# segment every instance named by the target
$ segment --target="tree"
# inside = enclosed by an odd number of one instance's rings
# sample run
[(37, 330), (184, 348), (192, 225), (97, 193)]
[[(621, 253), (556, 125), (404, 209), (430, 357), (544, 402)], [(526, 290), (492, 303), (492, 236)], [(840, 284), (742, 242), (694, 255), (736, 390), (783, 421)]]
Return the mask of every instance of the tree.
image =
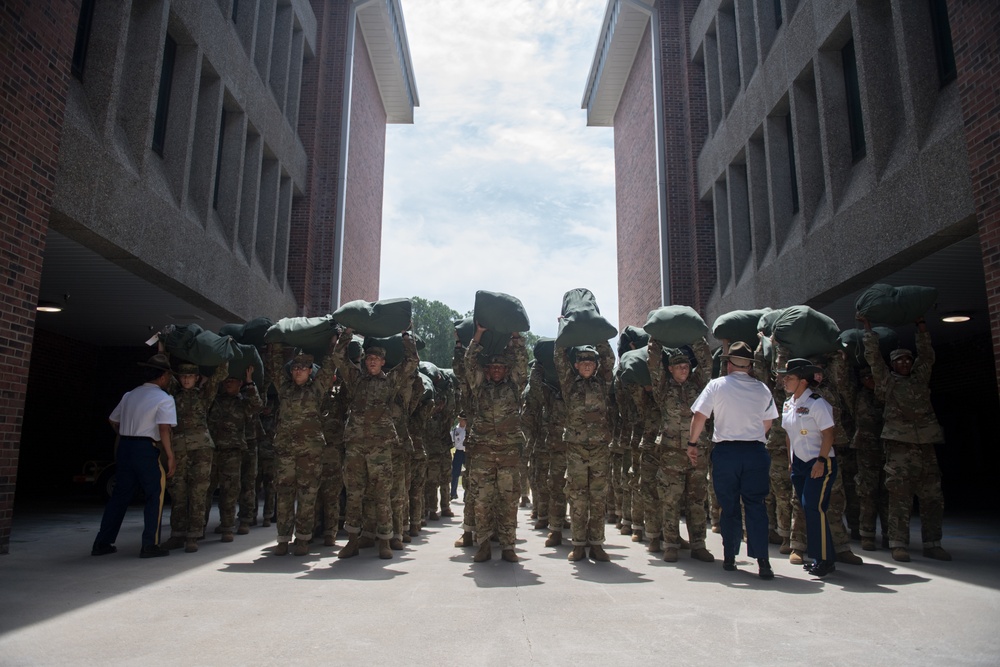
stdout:
[(425, 348), (419, 352), (421, 359), (433, 363), (441, 368), (452, 368), (455, 341), (454, 330), (454, 322), (462, 317), (459, 313), (440, 301), (431, 301), (418, 297), (411, 297), (413, 328), (416, 333), (425, 342)]

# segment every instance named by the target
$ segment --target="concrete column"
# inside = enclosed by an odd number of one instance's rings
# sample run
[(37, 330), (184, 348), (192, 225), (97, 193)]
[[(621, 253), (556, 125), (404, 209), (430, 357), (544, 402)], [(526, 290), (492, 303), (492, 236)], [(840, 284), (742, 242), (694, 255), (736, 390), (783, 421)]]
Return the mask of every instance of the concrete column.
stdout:
[(264, 142), (258, 133), (248, 133), (246, 137), (243, 164), (243, 181), (239, 219), (238, 241), (237, 246), (242, 252), (248, 264), (253, 265), (255, 240), (258, 217), (258, 200), (257, 185), (260, 181)]
[(755, 72), (759, 61), (757, 29), (754, 13), (753, 0), (735, 0), (735, 11), (738, 43), (742, 76), (742, 85), (744, 89)]
[(727, 181), (730, 231), (732, 242), (733, 269), (734, 281), (739, 283), (751, 255), (754, 241), (751, 228), (746, 165), (738, 163), (732, 163), (727, 169)]
[[(90, 39), (82, 82), (83, 88), (94, 123), (103, 142), (114, 136), (114, 126), (124, 63), (124, 57), (129, 31), (129, 9), (132, 4), (130, 0), (111, 0), (95, 3)], [(75, 29), (77, 18), (71, 22)]]
[(288, 243), (293, 200), (293, 185), (291, 179), (287, 177), (282, 177), (279, 191), (274, 246), (274, 266), (271, 278), (283, 290), (286, 279), (286, 275), (288, 255)]
[(825, 190), (825, 184), (818, 116), (818, 106), (813, 67), (811, 63), (795, 81), (790, 91), (790, 103), (796, 160), (800, 215), (807, 228), (811, 225)]

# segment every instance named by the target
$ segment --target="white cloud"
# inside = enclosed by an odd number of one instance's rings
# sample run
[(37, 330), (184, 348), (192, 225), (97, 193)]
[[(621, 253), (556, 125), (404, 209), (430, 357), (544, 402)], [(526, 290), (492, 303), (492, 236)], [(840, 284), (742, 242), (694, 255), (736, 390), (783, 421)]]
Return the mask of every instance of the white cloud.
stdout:
[(588, 128), (580, 104), (604, 12), (604, 3), (590, 0), (403, 0), (403, 8), (421, 103), (412, 126), (388, 126), (381, 273), (381, 297), (416, 296), (441, 301), (461, 312), (472, 309), (476, 289), (507, 292), (523, 300), (536, 334), (554, 336), (563, 292), (583, 286), (593, 290), (606, 317), (617, 323), (617, 292), (612, 134), (608, 128)]

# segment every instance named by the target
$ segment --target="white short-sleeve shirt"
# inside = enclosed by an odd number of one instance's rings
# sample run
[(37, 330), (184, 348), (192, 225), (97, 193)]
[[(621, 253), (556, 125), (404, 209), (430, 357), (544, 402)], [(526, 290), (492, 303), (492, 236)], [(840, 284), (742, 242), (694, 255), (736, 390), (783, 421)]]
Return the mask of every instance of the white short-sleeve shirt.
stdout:
[(766, 385), (744, 373), (737, 372), (711, 380), (706, 386), (691, 407), (692, 411), (708, 416), (714, 416), (713, 442), (740, 441), (764, 442), (766, 438), (763, 421), (777, 419), (778, 413), (771, 392)]
[(465, 450), (464, 442), (466, 435), (466, 428), (459, 426), (455, 426), (451, 432), (451, 437), (456, 450), (461, 451)]
[[(797, 399), (790, 397), (784, 403), (782, 413), (782, 426), (786, 431), (792, 447), (793, 454), (802, 461), (808, 461), (819, 456), (822, 440), (822, 431), (834, 426), (832, 407), (826, 400), (819, 395), (807, 390)], [(832, 447), (828, 456), (836, 456)]]
[(167, 424), (173, 426), (177, 424), (175, 399), (155, 384), (145, 383), (124, 395), (109, 417), (111, 421), (119, 424), (119, 434), (123, 436), (148, 437), (156, 441), (160, 441), (159, 424)]

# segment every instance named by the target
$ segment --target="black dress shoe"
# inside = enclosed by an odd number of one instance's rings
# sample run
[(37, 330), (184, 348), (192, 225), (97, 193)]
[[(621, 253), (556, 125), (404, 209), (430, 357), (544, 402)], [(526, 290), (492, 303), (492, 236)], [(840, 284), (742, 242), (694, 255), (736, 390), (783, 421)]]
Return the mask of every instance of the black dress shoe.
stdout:
[(94, 556), (100, 556), (115, 553), (117, 552), (117, 548), (114, 545), (97, 543), (95, 542), (92, 548), (91, 555)]
[(169, 555), (170, 551), (157, 545), (149, 545), (141, 547), (140, 558), (148, 558), (161, 557)]
[(736, 571), (735, 559), (725, 559), (723, 563), (723, 569), (726, 571)]
[(774, 573), (767, 558), (758, 559), (758, 564), (759, 570), (758, 574), (759, 578), (766, 580), (770, 580), (774, 578)]
[(824, 577), (836, 570), (835, 562), (831, 560), (832, 561), (822, 561), (818, 562), (808, 570), (809, 574), (815, 577), (820, 578)]

